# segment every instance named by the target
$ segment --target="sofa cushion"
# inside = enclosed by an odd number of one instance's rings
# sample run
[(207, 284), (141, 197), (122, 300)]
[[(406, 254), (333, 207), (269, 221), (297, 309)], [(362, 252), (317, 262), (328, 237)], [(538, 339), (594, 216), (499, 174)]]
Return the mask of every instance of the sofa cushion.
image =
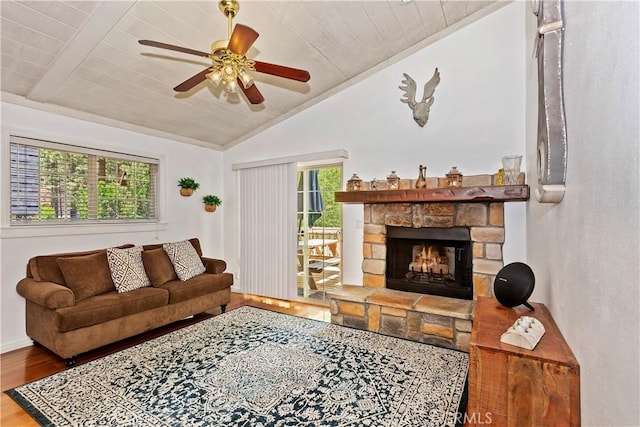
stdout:
[(97, 324), (159, 307), (165, 306), (168, 302), (169, 295), (166, 290), (150, 287), (145, 287), (121, 294), (115, 291), (89, 298), (79, 302), (75, 306), (56, 310), (56, 327), (58, 331), (63, 332)]
[[(82, 252), (77, 252), (61, 253), (49, 255), (42, 255), (31, 258), (28, 263), (27, 277), (31, 277), (38, 281), (47, 281), (65, 285), (64, 276), (57, 262), (57, 259), (62, 257), (66, 258), (89, 255), (101, 252), (107, 253), (103, 248), (102, 250), (94, 250)], [(125, 248), (132, 247), (135, 245), (129, 244), (118, 246), (118, 248)]]
[(169, 291), (169, 303), (172, 304), (199, 297), (220, 290), (231, 287), (233, 283), (233, 275), (229, 273), (213, 274), (205, 273), (194, 277), (186, 281), (175, 280), (164, 284), (161, 288)]
[(90, 297), (115, 290), (108, 264), (106, 251), (101, 251), (93, 254), (87, 255), (57, 258), (57, 263), (61, 271), (64, 278), (63, 283), (73, 291), (77, 302)]
[(205, 272), (206, 269), (195, 249), (191, 242), (187, 241), (182, 241), (180, 242), (164, 243), (163, 248), (172, 262), (175, 272), (180, 280), (185, 281), (190, 279)]
[(113, 248), (107, 248), (107, 257), (112, 279), (115, 287), (118, 292), (127, 292), (144, 287), (150, 286), (151, 284), (145, 272), (142, 257), (142, 246), (125, 249)]
[(157, 247), (159, 248), (142, 251), (142, 259), (146, 273), (152, 285), (158, 287), (170, 281), (178, 279), (172, 263), (167, 254), (162, 247)]

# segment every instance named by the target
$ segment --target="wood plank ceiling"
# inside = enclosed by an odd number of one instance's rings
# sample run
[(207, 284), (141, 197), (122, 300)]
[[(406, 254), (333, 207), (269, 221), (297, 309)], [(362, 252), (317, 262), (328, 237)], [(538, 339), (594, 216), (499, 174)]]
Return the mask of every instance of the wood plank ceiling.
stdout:
[(1, 87), (3, 100), (217, 149), (225, 149), (303, 109), (365, 76), (373, 69), (403, 58), (442, 33), (484, 16), (499, 6), (493, 1), (313, 1), (240, 1), (240, 13), (233, 21), (253, 27), (261, 35), (248, 53), (249, 58), (309, 70), (312, 77), (308, 83), (296, 82), (253, 72), (256, 83), (266, 99), (264, 104), (253, 106), (240, 94), (228, 94), (208, 81), (183, 94), (172, 91), (174, 86), (210, 65), (207, 59), (139, 45), (138, 39), (150, 39), (209, 52), (212, 41), (228, 38), (226, 20), (215, 1), (4, 1), (0, 3), (1, 27)]

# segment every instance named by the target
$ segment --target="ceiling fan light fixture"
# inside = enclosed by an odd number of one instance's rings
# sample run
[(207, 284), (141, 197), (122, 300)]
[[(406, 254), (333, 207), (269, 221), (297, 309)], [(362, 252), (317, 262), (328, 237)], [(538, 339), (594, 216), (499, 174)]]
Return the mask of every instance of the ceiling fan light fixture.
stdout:
[(222, 73), (220, 69), (218, 68), (214, 68), (212, 72), (206, 75), (206, 77), (210, 79), (217, 87), (222, 79)]
[(231, 81), (231, 82), (226, 83), (225, 87), (225, 91), (228, 93), (235, 93), (236, 91), (236, 83), (235, 81)]
[(254, 83), (253, 77), (249, 73), (244, 70), (241, 70), (238, 75), (241, 81), (244, 88), (247, 89), (253, 85)]
[(237, 68), (232, 64), (227, 64), (223, 65), (222, 70), (223, 79), (227, 84), (230, 82), (235, 82), (236, 79), (238, 74)]

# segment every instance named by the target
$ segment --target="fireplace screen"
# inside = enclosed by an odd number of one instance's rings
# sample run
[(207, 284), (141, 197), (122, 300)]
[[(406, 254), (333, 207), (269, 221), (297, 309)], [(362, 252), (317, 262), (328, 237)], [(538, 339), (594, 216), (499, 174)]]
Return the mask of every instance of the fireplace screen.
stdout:
[(466, 299), (473, 299), (471, 245), (469, 229), (461, 227), (447, 228), (423, 228), (387, 227), (387, 255), (386, 288)]

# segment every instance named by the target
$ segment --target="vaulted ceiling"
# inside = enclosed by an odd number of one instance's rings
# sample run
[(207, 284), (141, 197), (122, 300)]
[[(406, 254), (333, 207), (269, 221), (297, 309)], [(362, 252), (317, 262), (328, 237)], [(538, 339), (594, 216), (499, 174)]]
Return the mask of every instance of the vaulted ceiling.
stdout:
[(228, 148), (312, 105), (379, 69), (412, 53), (442, 35), (486, 15), (499, 6), (495, 1), (399, 1), (240, 1), (240, 10), (234, 21), (251, 27), (261, 34), (246, 56), (253, 59), (308, 70), (312, 80), (304, 83), (253, 72), (255, 81), (266, 100), (263, 104), (251, 105), (241, 93), (229, 94), (207, 80), (185, 93), (173, 92), (173, 87), (212, 64), (207, 58), (140, 45), (138, 39), (149, 39), (208, 52), (213, 41), (227, 38), (227, 20), (213, 1), (2, 1), (1, 6), (1, 80), (2, 100), (216, 149)]

